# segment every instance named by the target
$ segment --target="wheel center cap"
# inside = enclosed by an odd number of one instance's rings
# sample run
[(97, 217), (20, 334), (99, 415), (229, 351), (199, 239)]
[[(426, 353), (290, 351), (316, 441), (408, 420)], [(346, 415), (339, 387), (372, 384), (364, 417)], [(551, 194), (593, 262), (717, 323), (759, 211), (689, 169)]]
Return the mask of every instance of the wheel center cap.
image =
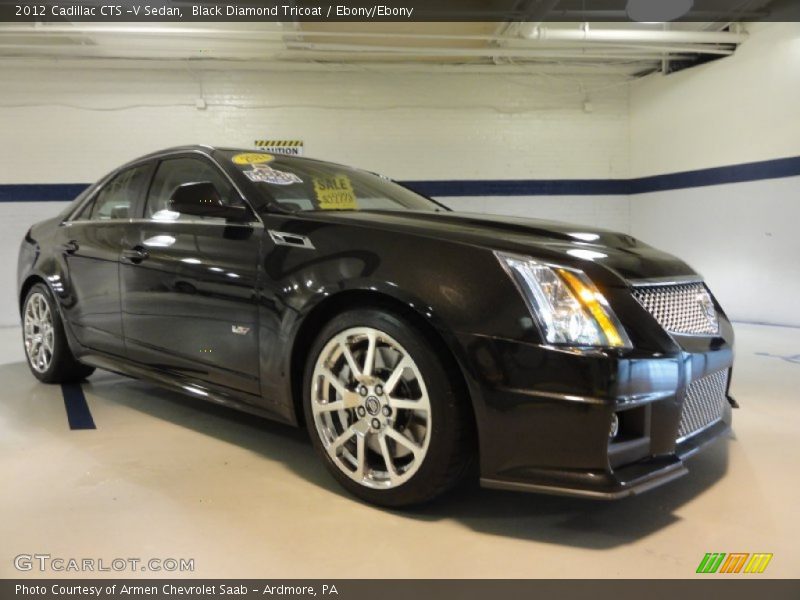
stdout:
[(370, 415), (377, 415), (380, 410), (380, 403), (377, 398), (373, 396), (369, 396), (365, 402), (365, 407)]

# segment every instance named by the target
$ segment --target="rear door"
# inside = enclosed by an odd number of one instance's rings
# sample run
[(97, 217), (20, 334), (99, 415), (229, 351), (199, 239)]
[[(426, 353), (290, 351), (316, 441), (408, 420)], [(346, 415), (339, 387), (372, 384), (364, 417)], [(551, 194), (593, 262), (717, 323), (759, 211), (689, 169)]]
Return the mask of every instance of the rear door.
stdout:
[(73, 298), (64, 308), (64, 314), (80, 343), (88, 348), (117, 355), (124, 355), (119, 287), (119, 258), (129, 219), (141, 203), (152, 173), (152, 163), (146, 163), (123, 170), (109, 179), (82, 208), (79, 214), (62, 226), (59, 236), (69, 279), (67, 289), (72, 290)]
[(185, 215), (169, 210), (169, 198), (179, 185), (195, 182), (212, 182), (227, 204), (244, 203), (226, 175), (209, 158), (195, 154), (166, 158), (160, 161), (148, 193), (141, 218), (125, 240), (120, 267), (120, 279), (123, 328), (129, 358), (153, 368), (170, 371), (191, 378), (254, 394), (259, 393), (259, 355), (257, 329), (257, 268), (264, 229), (255, 218), (249, 223), (232, 223), (219, 218)]

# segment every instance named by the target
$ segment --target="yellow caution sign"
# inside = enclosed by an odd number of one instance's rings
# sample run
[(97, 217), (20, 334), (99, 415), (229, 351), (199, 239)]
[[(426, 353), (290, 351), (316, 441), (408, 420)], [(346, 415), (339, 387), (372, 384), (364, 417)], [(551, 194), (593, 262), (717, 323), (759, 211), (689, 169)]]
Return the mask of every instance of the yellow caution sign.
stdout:
[(266, 139), (264, 140), (255, 140), (255, 147), (260, 150), (264, 150), (273, 154), (279, 154), (291, 156), (302, 156), (304, 152), (304, 142), (301, 140), (272, 140)]

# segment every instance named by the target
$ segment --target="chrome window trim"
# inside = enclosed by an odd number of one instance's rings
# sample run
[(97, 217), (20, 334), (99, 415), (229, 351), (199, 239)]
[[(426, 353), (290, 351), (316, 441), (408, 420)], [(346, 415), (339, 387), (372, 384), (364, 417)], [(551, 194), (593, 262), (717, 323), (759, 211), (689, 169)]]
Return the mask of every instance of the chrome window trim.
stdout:
[(238, 222), (220, 222), (204, 220), (188, 220), (162, 221), (151, 219), (105, 219), (103, 220), (75, 220), (62, 223), (62, 225), (68, 227), (73, 225), (98, 224), (147, 224), (170, 225), (201, 225), (223, 227), (235, 227), (264, 228), (263, 222), (257, 221), (253, 221), (244, 223)]
[[(182, 150), (170, 150), (149, 155), (135, 160), (125, 164), (108, 174), (98, 182), (92, 185), (97, 187), (59, 224), (63, 226), (73, 223), (124, 222), (153, 222), (147, 219), (109, 219), (101, 221), (89, 220), (74, 220), (74, 215), (79, 214), (87, 204), (92, 201), (100, 191), (105, 188), (109, 181), (125, 170), (136, 167), (151, 161), (158, 163), (164, 160), (192, 154), (207, 158), (221, 173), (237, 193), (240, 199), (249, 210), (255, 218), (257, 223), (264, 227), (263, 219), (253, 207), (240, 187), (226, 171), (218, 160), (209, 153), (196, 149), (186, 149)], [(150, 184), (158, 168), (159, 164), (155, 165)], [(204, 221), (180, 221), (184, 223), (195, 223), (200, 222), (208, 224)], [(143, 208), (146, 208), (147, 195), (149, 191), (149, 186), (147, 191)], [(208, 146), (209, 152), (213, 152), (214, 148)]]
[[(99, 193), (105, 188), (110, 181), (123, 172), (146, 164), (150, 159), (137, 159), (126, 164), (109, 173), (102, 179), (90, 185), (88, 189), (95, 187), (87, 196), (84, 200), (79, 203), (59, 225), (63, 226), (73, 222), (100, 222), (89, 219), (75, 219), (74, 216), (82, 212), (86, 205), (94, 201)], [(115, 221), (123, 221), (123, 219), (113, 219)], [(111, 221), (111, 218), (104, 221)]]

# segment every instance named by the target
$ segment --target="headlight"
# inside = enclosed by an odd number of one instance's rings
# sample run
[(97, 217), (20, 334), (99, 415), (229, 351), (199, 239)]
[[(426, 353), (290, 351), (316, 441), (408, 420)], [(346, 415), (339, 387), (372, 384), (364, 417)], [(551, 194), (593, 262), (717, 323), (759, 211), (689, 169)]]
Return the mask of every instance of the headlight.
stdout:
[(581, 270), (542, 264), (529, 257), (496, 252), (499, 261), (520, 290), (533, 317), (538, 324), (546, 341), (552, 344), (580, 346), (592, 346), (622, 348), (631, 347), (631, 342), (605, 298)]

